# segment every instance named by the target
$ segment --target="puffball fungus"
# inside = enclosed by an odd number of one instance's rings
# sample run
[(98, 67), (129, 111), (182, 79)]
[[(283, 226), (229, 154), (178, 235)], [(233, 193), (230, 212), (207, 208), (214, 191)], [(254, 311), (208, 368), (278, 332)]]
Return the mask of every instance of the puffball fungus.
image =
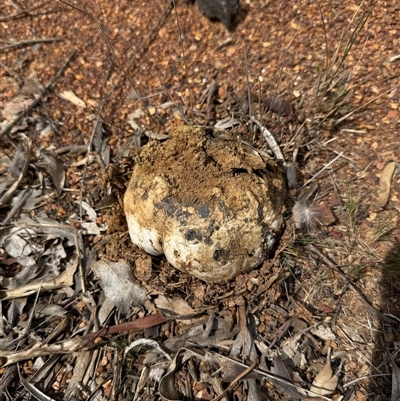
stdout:
[(283, 213), (286, 195), (286, 185), (282, 168), (272, 160), (264, 157), (238, 139), (198, 127), (183, 126), (172, 128), (168, 139), (162, 142), (153, 141), (140, 149), (124, 199), (124, 207), (130, 235), (132, 242), (153, 256), (165, 254), (169, 263), (179, 270), (187, 272), (206, 282), (223, 282), (255, 267), (272, 255), (284, 228)]

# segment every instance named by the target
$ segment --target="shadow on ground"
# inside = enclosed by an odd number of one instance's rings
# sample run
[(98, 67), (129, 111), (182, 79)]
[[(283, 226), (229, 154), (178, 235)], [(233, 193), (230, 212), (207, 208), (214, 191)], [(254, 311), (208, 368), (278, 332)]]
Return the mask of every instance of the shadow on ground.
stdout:
[(384, 278), (380, 284), (380, 288), (382, 300), (382, 310), (386, 317), (393, 318), (393, 323), (385, 322), (381, 322), (381, 331), (374, 335), (375, 350), (370, 361), (373, 375), (383, 375), (370, 378), (369, 380), (367, 401), (395, 400), (399, 399), (392, 392), (392, 383), (393, 361), (399, 365), (400, 357), (398, 350), (398, 346), (400, 339), (400, 243), (397, 238), (397, 241), (388, 253), (383, 264)]

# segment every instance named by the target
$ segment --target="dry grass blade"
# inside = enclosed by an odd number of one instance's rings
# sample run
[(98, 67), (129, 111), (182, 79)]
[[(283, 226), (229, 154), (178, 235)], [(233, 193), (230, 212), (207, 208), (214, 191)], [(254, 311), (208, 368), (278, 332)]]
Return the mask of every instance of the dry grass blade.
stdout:
[(382, 171), (381, 176), (379, 182), (379, 190), (377, 200), (377, 205), (380, 207), (384, 207), (389, 199), (391, 187), (392, 178), (398, 164), (400, 167), (400, 164), (395, 162), (391, 162), (386, 165)]

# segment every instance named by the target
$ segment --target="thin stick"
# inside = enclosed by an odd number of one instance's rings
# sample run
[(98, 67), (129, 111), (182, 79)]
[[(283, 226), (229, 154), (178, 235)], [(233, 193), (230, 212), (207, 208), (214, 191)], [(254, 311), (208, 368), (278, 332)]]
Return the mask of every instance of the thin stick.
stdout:
[(378, 95), (366, 103), (358, 107), (339, 119), (333, 124), (336, 125), (337, 125), (348, 118), (353, 114), (360, 110), (384, 95), (400, 87), (397, 85), (393, 87), (382, 93), (383, 94)]
[(316, 255), (329, 267), (333, 270), (344, 280), (346, 284), (354, 290), (359, 296), (364, 305), (368, 311), (368, 312), (372, 314), (386, 323), (393, 324), (393, 319), (386, 316), (372, 306), (369, 302), (366, 297), (357, 286), (352, 283), (341, 269), (319, 250), (313, 245), (308, 245), (307, 248)]
[(48, 0), (40, 4), (27, 9), (20, 9), (17, 13), (2, 17), (0, 17), (0, 22), (8, 21), (16, 18), (20, 18), (27, 14), (31, 13), (31, 12), (36, 10), (46, 5), (52, 1), (50, 0)]
[(59, 41), (63, 40), (59, 38), (42, 38), (44, 39), (39, 39), (25, 40), (17, 42), (7, 42), (11, 44), (9, 44), (5, 46), (0, 47), (0, 51), (6, 50), (9, 49), (30, 46), (40, 43), (50, 43)]
[(239, 381), (246, 377), (249, 373), (255, 369), (258, 363), (258, 359), (256, 358), (250, 366), (249, 366), (234, 379), (230, 384), (221, 394), (211, 400), (214, 401), (218, 401), (222, 399), (226, 394), (234, 388)]
[(251, 92), (248, 74), (247, 55), (246, 43), (244, 43), (244, 49), (245, 69), (245, 76), (247, 88), (248, 96), (248, 107), (250, 120), (252, 120), (252, 105)]
[[(188, 70), (186, 62), (185, 52), (184, 50), (182, 33), (180, 27), (178, 15), (176, 9), (176, 5), (175, 0), (172, 0), (173, 9), (174, 9), (177, 26), (178, 27), (179, 41), (181, 48), (183, 60), (184, 68), (186, 79), (188, 78)], [(189, 88), (189, 105), (191, 112), (193, 109), (192, 97), (190, 87), (190, 85)]]
[(4, 135), (8, 135), (12, 128), (18, 124), (30, 111), (34, 109), (38, 103), (42, 100), (45, 94), (59, 79), (67, 67), (69, 63), (76, 53), (75, 49), (73, 52), (71, 52), (67, 59), (58, 71), (54, 76), (47, 84), (42, 91), (39, 97), (35, 99), (35, 101), (23, 112), (17, 117), (7, 126), (0, 133), (0, 139)]
[(83, 218), (83, 208), (82, 204), (83, 196), (83, 191), (85, 183), (85, 180), (87, 172), (89, 160), (90, 151), (93, 141), (94, 136), (96, 132), (97, 127), (101, 120), (101, 115), (106, 99), (103, 99), (100, 103), (97, 110), (96, 114), (97, 114), (96, 120), (92, 130), (91, 135), (88, 142), (86, 152), (86, 161), (84, 166), (84, 170), (82, 175), (80, 189), (80, 220), (82, 224)]
[(304, 184), (303, 185), (302, 187), (304, 187), (308, 185), (311, 182), (325, 170), (331, 166), (336, 160), (343, 156), (342, 152), (340, 152), (334, 159), (327, 164), (317, 173)]
[(84, 10), (78, 7), (63, 0), (56, 0), (59, 2), (80, 12), (90, 17), (95, 23), (99, 29), (107, 45), (108, 46), (117, 65), (119, 65), (119, 62), (117, 57), (112, 46), (102, 28), (99, 22), (92, 13)]

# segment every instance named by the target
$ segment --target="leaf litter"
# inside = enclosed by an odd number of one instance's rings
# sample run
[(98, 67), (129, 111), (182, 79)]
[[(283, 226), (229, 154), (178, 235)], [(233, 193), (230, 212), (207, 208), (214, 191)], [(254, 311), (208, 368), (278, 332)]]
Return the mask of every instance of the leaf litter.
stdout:
[[(395, 173), (374, 174), (375, 164), (380, 172), (390, 156), (368, 156), (348, 166), (345, 152), (360, 147), (359, 137), (348, 134), (348, 147), (331, 155), (317, 138), (329, 135), (326, 129), (329, 118), (317, 113), (301, 116), (303, 93), (312, 98), (313, 92), (304, 87), (304, 76), (296, 82), (295, 89), (285, 82), (285, 89), (268, 88), (269, 96), (256, 96), (245, 103), (223, 79), (225, 61), (214, 54), (213, 68), (219, 69), (218, 86), (214, 75), (210, 78), (202, 62), (193, 67), (192, 56), (187, 57), (189, 79), (196, 83), (190, 96), (197, 95), (198, 103), (193, 111), (177, 77), (149, 102), (145, 96), (114, 96), (135, 103), (130, 110), (123, 101), (109, 111), (104, 111), (92, 129), (93, 119), (71, 102), (54, 104), (43, 92), (52, 88), (34, 85), (24, 94), (19, 88), (5, 104), (6, 122), (2, 121), (1, 180), (2, 218), (0, 258), (2, 293), (1, 310), (0, 375), (14, 378), (9, 386), (0, 388), (15, 393), (19, 382), (35, 397), (117, 399), (117, 392), (133, 399), (180, 399), (191, 397), (202, 399), (299, 399), (318, 395), (325, 399), (362, 399), (368, 391), (398, 397), (395, 372), (390, 385), (389, 359), (381, 364), (380, 356), (375, 354), (364, 373), (357, 369), (377, 342), (377, 332), (384, 332), (386, 345), (391, 348), (396, 338), (396, 320), (377, 322), (376, 309), (394, 312), (388, 298), (387, 304), (376, 298), (370, 276), (381, 277), (375, 268), (384, 260), (380, 247), (375, 255), (366, 234), (373, 217), (367, 204), (351, 204), (350, 189), (339, 178), (344, 170), (347, 185), (364, 185), (363, 178), (379, 184), (378, 213), (382, 216), (397, 209), (398, 185)], [(119, 203), (135, 157), (132, 145), (140, 146), (148, 141), (167, 139), (169, 127), (186, 120), (232, 129), (254, 148), (266, 149), (264, 140), (270, 141), (274, 155), (296, 171), (287, 176), (294, 193), (305, 183), (317, 184), (318, 196), (291, 210), (297, 226), (288, 230), (275, 259), (223, 286), (205, 284), (171, 268), (163, 259), (152, 259), (130, 245)], [(95, 47), (91, 56), (62, 60), (70, 64), (61, 80), (60, 94), (66, 87), (80, 99), (99, 98), (99, 84), (116, 75), (95, 76), (95, 84), (88, 91), (86, 69), (92, 59), (105, 64)], [(207, 31), (220, 36), (218, 25), (191, 18), (195, 45), (207, 46)], [(43, 46), (19, 63), (29, 62), (39, 73), (46, 72), (43, 82), (55, 73), (36, 62), (37, 54), (48, 54)], [(317, 218), (310, 224), (301, 214), (311, 206), (311, 211), (332, 210), (329, 224)], [(317, 94), (315, 104), (326, 98), (336, 111), (343, 99), (335, 97), (335, 87)], [(259, 60), (279, 35), (268, 39), (253, 31), (255, 47), (259, 41)], [(50, 112), (53, 117), (37, 139), (33, 127)], [(167, 38), (176, 30), (168, 17), (157, 39)], [(212, 84), (216, 87), (206, 104), (201, 104), (201, 91)], [(256, 93), (263, 93), (263, 75), (248, 83)], [(146, 93), (155, 85), (146, 75), (146, 87), (130, 88), (129, 92)], [(149, 58), (141, 57), (140, 64), (144, 71), (148, 61), (155, 67), (153, 49), (150, 45)], [(183, 29), (187, 29), (184, 17), (194, 9), (177, 7)], [(135, 27), (142, 16), (139, 8), (127, 16)], [(386, 374), (376, 387), (369, 386), (371, 374)], [(236, 37), (218, 51), (240, 48)], [(273, 77), (277, 67), (274, 60), (263, 65)], [(84, 151), (56, 153), (72, 145)], [(108, 175), (97, 172), (108, 165), (115, 172)], [(376, 147), (367, 127), (364, 140)], [(318, 254), (305, 245), (308, 240), (321, 250)], [(297, 77), (289, 61), (282, 66)], [(127, 128), (117, 128), (129, 113)], [(347, 387), (341, 385), (359, 376), (360, 380)], [(257, 128), (252, 127), (247, 111), (255, 118)], [(394, 373), (397, 354), (393, 354), (392, 366)], [(257, 13), (251, 8), (248, 22)], [(365, 293), (366, 301), (359, 301), (360, 293)], [(350, 171), (356, 163), (364, 168)], [(353, 225), (346, 225), (347, 212)], [(93, 132), (93, 140), (88, 140), (87, 132)], [(363, 198), (373, 204), (373, 196)], [(184, 39), (190, 41), (190, 29)]]

